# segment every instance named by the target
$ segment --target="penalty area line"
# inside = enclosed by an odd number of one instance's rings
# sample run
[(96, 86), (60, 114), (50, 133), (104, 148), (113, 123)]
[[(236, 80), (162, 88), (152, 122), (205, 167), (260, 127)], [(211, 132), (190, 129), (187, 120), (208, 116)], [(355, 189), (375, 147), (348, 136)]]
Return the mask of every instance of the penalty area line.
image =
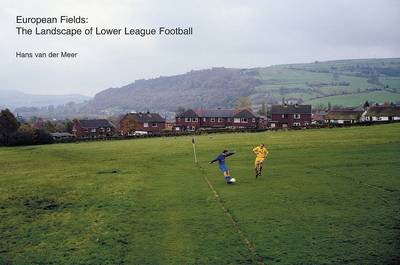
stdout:
[(226, 215), (227, 215), (231, 222), (234, 228), (239, 235), (242, 240), (245, 244), (248, 250), (255, 256), (258, 265), (265, 265), (264, 261), (263, 263), (263, 258), (257, 254), (254, 244), (253, 244), (241, 229), (239, 224), (234, 218), (225, 205), (218, 193), (213, 186), (206, 176), (205, 176), (203, 172), (203, 177), (204, 179), (207, 183), (211, 191), (213, 192), (214, 196)]

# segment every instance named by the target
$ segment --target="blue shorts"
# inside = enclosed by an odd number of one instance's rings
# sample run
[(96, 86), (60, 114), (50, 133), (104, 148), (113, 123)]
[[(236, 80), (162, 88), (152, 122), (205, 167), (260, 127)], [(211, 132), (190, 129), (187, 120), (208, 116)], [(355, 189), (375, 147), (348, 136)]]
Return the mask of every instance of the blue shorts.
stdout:
[(228, 171), (228, 167), (224, 164), (220, 164), (219, 167), (222, 172), (227, 172)]

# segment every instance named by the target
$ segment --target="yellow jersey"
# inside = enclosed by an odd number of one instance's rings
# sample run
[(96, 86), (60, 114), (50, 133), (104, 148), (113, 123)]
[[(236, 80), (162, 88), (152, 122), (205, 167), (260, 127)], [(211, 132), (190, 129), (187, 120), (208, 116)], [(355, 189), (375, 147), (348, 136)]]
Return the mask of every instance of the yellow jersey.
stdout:
[(265, 147), (263, 147), (258, 146), (254, 148), (253, 151), (256, 155), (256, 158), (260, 158), (265, 159), (267, 156), (269, 152), (268, 151)]

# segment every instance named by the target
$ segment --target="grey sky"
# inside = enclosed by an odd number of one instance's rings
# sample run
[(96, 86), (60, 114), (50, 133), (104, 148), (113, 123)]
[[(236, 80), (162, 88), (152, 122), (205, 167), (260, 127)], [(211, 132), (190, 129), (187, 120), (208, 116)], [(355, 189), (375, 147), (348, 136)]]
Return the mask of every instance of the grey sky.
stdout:
[[(93, 95), (103, 89), (125, 85), (137, 79), (179, 74), (195, 69), (202, 69), (217, 66), (246, 68), (277, 64), (337, 59), (358, 58), (400, 57), (400, 0), (338, 0), (334, 1), (322, 0), (255, 0), (251, 1), (229, 0), (162, 1), (148, 0), (57, 0), (1, 0), (0, 5), (0, 89), (16, 89), (24, 92), (43, 94), (63, 94), (78, 93), (88, 95)], [(89, 24), (83, 26), (124, 27), (194, 26), (194, 35), (189, 37), (153, 37), (141, 38), (124, 36), (104, 37), (68, 37), (16, 36), (15, 15), (30, 17), (46, 16), (79, 15), (89, 18)], [(80, 53), (77, 59), (15, 59), (15, 51), (68, 51)]]

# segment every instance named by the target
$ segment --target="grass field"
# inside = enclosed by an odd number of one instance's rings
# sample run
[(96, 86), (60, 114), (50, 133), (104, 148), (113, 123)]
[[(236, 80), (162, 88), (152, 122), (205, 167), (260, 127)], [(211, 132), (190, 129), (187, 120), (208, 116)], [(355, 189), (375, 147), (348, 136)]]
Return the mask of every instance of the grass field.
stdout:
[[(400, 80), (399, 75), (400, 60), (396, 58), (392, 59), (350, 60), (331, 61), (303, 64), (281, 65), (274, 66), (258, 69), (259, 78), (262, 82), (261, 86), (256, 87), (250, 97), (254, 105), (258, 105), (267, 102), (272, 104), (272, 100), (281, 102), (282, 98), (289, 99), (301, 99), (306, 103), (315, 106), (321, 104), (327, 105), (329, 101), (331, 104), (346, 107), (354, 107), (362, 105), (367, 100), (374, 103), (395, 102), (399, 102), (400, 98)], [(368, 71), (380, 73), (377, 78), (379, 79), (379, 83), (370, 83), (369, 78)]]
[(327, 107), (329, 102), (333, 105), (354, 106), (359, 106), (363, 105), (366, 101), (383, 102), (400, 102), (400, 94), (396, 93), (393, 93), (385, 91), (374, 91), (372, 92), (361, 93), (349, 95), (342, 95), (326, 97), (315, 99), (309, 100), (305, 102), (308, 104), (315, 105), (319, 104), (323, 104)]
[[(257, 264), (256, 256), (266, 264), (399, 264), (400, 253), (400, 124), (367, 127), (255, 133), (205, 135), (197, 137), (198, 166), (194, 165), (190, 137), (184, 137), (49, 145), (0, 149), (0, 264)], [(233, 175), (239, 181), (234, 185), (226, 185), (216, 165), (206, 164), (225, 148), (237, 151), (227, 161)], [(263, 176), (256, 180), (253, 175), (253, 156), (250, 149), (262, 141), (270, 151)], [(205, 179), (206, 178), (219, 195), (220, 201), (216, 199)], [(254, 247), (254, 252), (250, 251), (244, 241), (244, 235)], [(223, 212), (221, 201), (229, 212)], [(230, 217), (238, 224), (235, 228)]]

